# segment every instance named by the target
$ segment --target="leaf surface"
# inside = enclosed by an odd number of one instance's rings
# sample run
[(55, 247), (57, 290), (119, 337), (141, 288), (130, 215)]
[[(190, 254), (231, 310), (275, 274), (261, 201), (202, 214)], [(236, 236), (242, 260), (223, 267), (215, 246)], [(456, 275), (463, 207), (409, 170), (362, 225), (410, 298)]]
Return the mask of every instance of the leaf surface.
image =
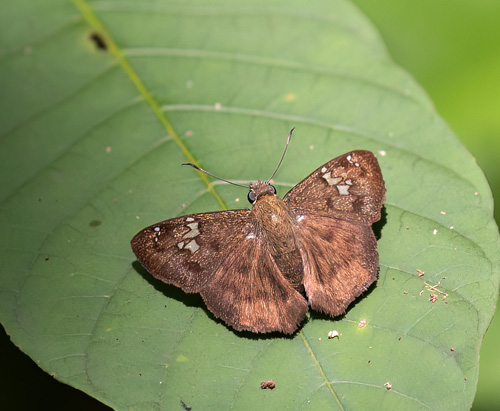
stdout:
[[(41, 4), (25, 0), (7, 5), (3, 16), (0, 70), (3, 94), (0, 113), (0, 234), (2, 273), (0, 288), (0, 318), (14, 342), (50, 374), (118, 409), (177, 409), (182, 401), (194, 409), (469, 409), (477, 383), (479, 346), (495, 308), (499, 278), (499, 243), (490, 190), (480, 169), (435, 111), (429, 99), (408, 75), (392, 64), (371, 25), (346, 1), (255, 1), (237, 5), (226, 0), (181, 2), (161, 1), (47, 1)], [(377, 153), (388, 189), (384, 220), (377, 225), (381, 268), (378, 283), (338, 321), (312, 313), (299, 333), (289, 338), (280, 335), (260, 336), (234, 332), (208, 313), (200, 297), (154, 281), (136, 262), (128, 242), (144, 226), (187, 213), (246, 207), (246, 192), (208, 179), (179, 164), (194, 160), (215, 174), (239, 182), (267, 178), (274, 170), (290, 127), (296, 126), (295, 136), (275, 183), (281, 195), (322, 163), (352, 149), (367, 149)], [(12, 21), (20, 18), (33, 22), (29, 30), (19, 30)], [(260, 381), (275, 379), (276, 390), (260, 390)], [(326, 338), (331, 329), (339, 330), (340, 339)], [(366, 328), (357, 326), (365, 318)]]

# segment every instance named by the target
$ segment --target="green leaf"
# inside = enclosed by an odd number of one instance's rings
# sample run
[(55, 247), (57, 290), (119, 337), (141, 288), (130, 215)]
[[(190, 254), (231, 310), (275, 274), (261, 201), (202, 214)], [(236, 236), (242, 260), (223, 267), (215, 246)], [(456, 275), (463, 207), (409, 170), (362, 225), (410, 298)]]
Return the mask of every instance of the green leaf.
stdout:
[[(499, 237), (492, 215), (492, 196), (482, 173), (434, 109), (431, 102), (408, 75), (392, 64), (371, 25), (346, 1), (255, 1), (238, 4), (227, 0), (179, 2), (159, 1), (47, 1), (40, 3), (25, 0), (5, 5), (0, 26), (2, 97), (0, 111), (0, 238), (1, 250), (0, 317), (12, 340), (48, 373), (118, 409), (177, 409), (182, 401), (194, 409), (468, 409), (472, 403), (477, 381), (480, 343), (493, 314), (499, 285)], [(144, 226), (185, 213), (244, 207), (246, 193), (179, 166), (185, 161), (196, 161), (215, 174), (241, 182), (270, 176), (278, 160), (290, 127), (298, 129), (275, 183), (281, 194), (321, 164), (351, 149), (370, 149), (378, 155), (388, 190), (384, 221), (378, 225), (381, 270), (378, 283), (338, 321), (312, 313), (298, 334), (291, 337), (233, 332), (208, 312), (200, 298), (155, 281), (136, 263), (128, 242)], [(275, 379), (276, 390), (260, 390), (260, 381)], [(341, 338), (328, 340), (328, 330), (338, 330)], [(101, 38), (107, 49), (98, 48), (95, 39)], [(32, 23), (21, 31), (19, 20)], [(366, 327), (358, 327), (359, 320), (366, 319)]]

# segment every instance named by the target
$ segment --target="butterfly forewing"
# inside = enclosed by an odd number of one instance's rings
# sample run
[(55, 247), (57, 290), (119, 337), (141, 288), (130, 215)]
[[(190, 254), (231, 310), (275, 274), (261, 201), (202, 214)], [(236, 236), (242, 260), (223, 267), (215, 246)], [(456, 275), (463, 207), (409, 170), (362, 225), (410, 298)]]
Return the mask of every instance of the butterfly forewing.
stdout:
[(252, 227), (249, 210), (233, 210), (209, 213), (187, 215), (158, 223), (144, 229), (135, 236), (131, 242), (132, 248), (139, 261), (153, 276), (167, 283), (173, 284), (188, 292), (200, 292), (204, 285), (210, 280), (223, 261), (236, 245), (240, 241), (250, 232)]
[(368, 151), (353, 151), (336, 158), (321, 166), (289, 191), (283, 199), (296, 214), (304, 213), (334, 217), (344, 220), (361, 222), (367, 224), (371, 224), (380, 219), (381, 207), (385, 199), (385, 187), (380, 168), (374, 154)]

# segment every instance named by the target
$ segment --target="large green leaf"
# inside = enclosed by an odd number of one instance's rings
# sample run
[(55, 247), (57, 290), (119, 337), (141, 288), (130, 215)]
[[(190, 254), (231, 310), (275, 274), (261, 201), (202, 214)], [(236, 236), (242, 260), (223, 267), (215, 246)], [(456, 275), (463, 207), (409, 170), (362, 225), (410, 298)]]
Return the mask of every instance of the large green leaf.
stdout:
[[(179, 2), (159, 1), (23, 1), (4, 4), (0, 36), (2, 40), (0, 136), (1, 265), (0, 316), (11, 338), (46, 371), (116, 408), (179, 408), (181, 400), (194, 409), (368, 409), (467, 409), (472, 402), (477, 381), (479, 347), (495, 307), (499, 278), (499, 235), (492, 217), (492, 197), (481, 171), (436, 113), (431, 103), (411, 78), (391, 63), (376, 33), (348, 1), (255, 1), (236, 4), (227, 0)], [(384, 221), (377, 225), (381, 266), (379, 282), (338, 321), (312, 314), (298, 334), (288, 338), (280, 335), (260, 336), (234, 332), (212, 317), (200, 298), (154, 281), (136, 262), (128, 242), (144, 226), (183, 213), (242, 207), (246, 193), (235, 187), (214, 183), (179, 164), (195, 160), (214, 173), (238, 181), (269, 177), (279, 157), (288, 131), (294, 125), (298, 129), (275, 184), (281, 194), (322, 163), (351, 149), (365, 148), (378, 154), (388, 190)], [(275, 391), (261, 391), (259, 382), (273, 378), (277, 384)], [(327, 333), (334, 328), (341, 333), (340, 339), (328, 340)], [(102, 37), (107, 50), (97, 48), (95, 37)], [(367, 327), (358, 328), (360, 319), (367, 319)], [(17, 22), (30, 22), (28, 29)]]

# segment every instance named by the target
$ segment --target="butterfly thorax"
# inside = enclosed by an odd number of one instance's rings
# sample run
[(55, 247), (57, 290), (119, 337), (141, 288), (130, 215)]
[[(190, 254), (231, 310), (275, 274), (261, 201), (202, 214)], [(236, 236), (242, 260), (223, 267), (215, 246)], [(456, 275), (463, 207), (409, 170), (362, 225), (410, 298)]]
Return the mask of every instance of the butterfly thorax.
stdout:
[(278, 197), (275, 194), (274, 188), (267, 183), (259, 182), (257, 184), (267, 185), (271, 189), (267, 189), (260, 185), (257, 188), (257, 200), (255, 200), (252, 211), (256, 227), (256, 231), (260, 234), (257, 237), (261, 239), (263, 247), (267, 248), (282, 273), (292, 286), (299, 291), (303, 290), (302, 282), (303, 278), (303, 270), (302, 259), (297, 245), (295, 233), (297, 223), (288, 206)]

